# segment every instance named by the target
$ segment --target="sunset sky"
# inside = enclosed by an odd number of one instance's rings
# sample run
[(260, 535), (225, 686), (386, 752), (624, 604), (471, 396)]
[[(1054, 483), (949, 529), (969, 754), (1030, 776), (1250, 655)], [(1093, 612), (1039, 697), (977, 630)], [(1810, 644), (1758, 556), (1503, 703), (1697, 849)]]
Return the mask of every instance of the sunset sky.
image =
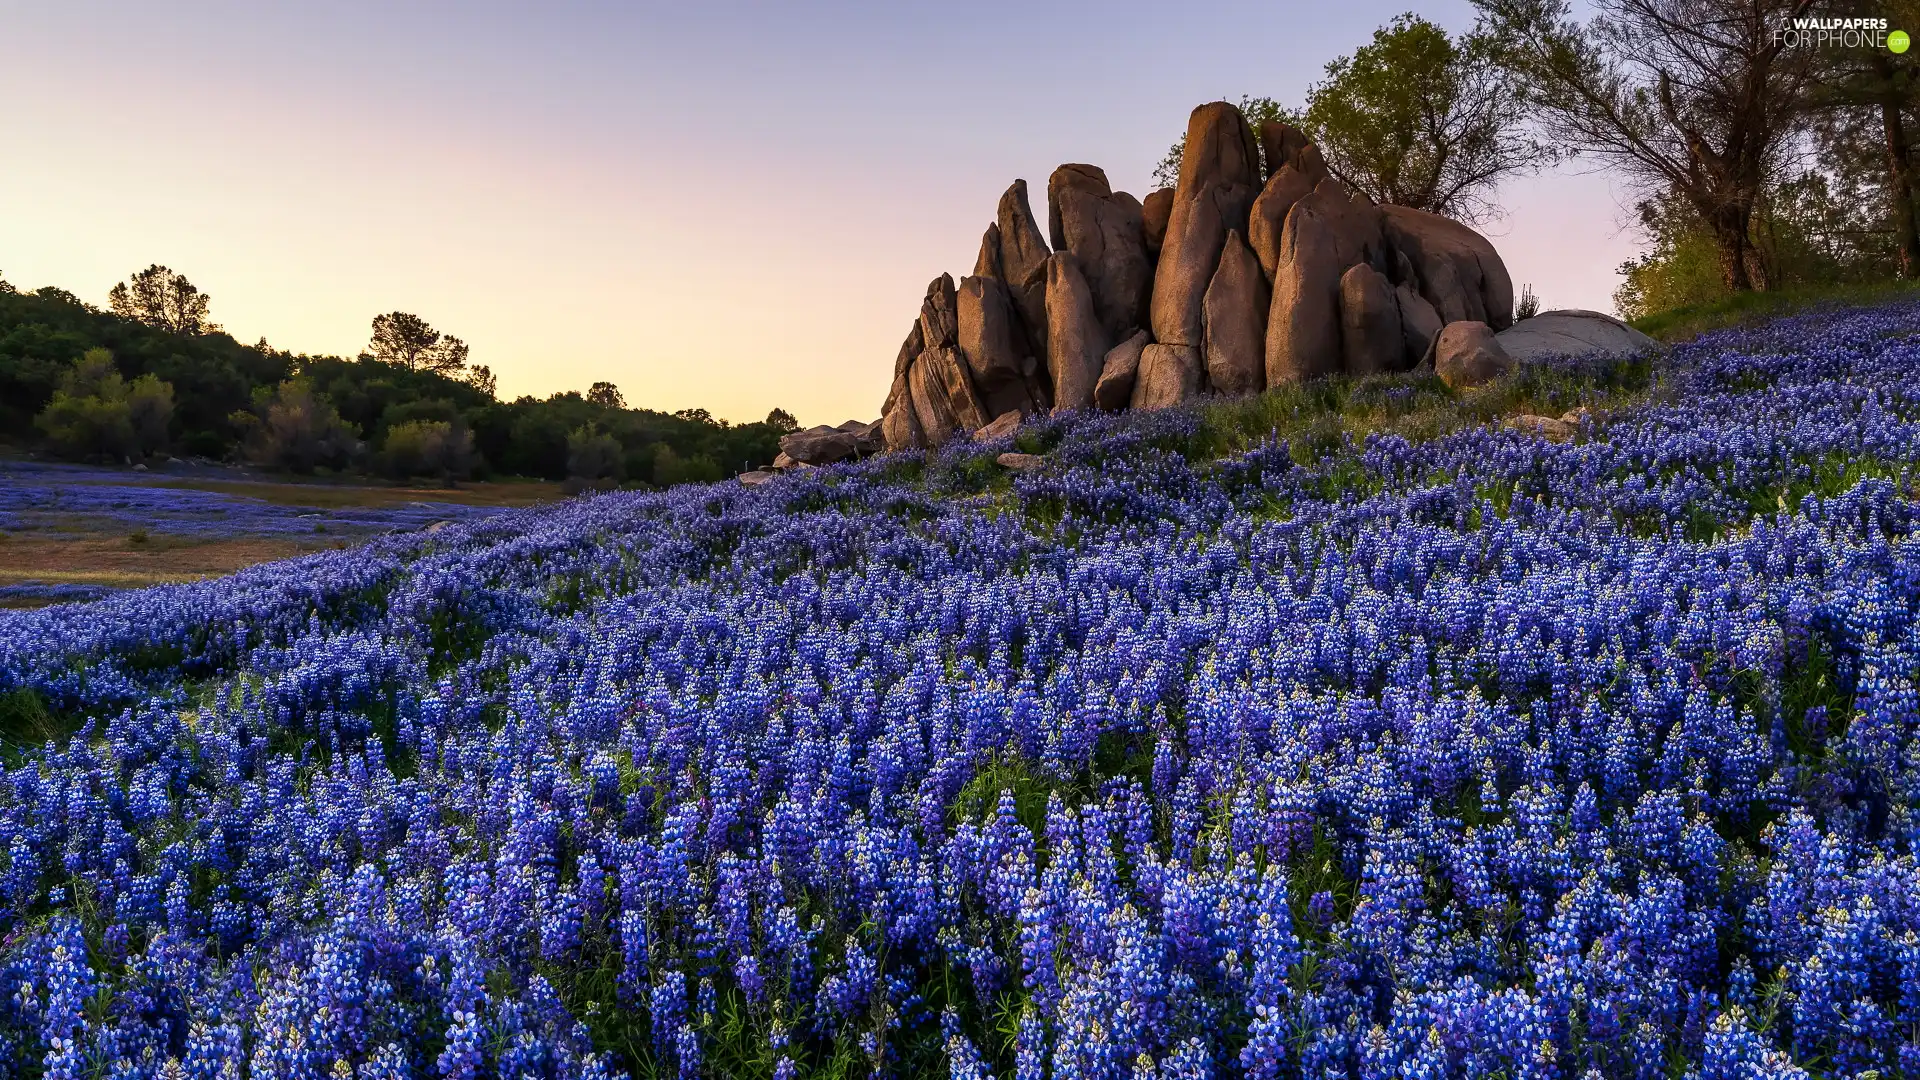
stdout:
[[(898, 345), (932, 276), (968, 270), (999, 193), (1017, 176), (1043, 194), (1047, 174), (1062, 161), (1101, 164), (1117, 187), (1145, 194), (1152, 168), (1198, 102), (1256, 93), (1296, 103), (1324, 66), (1406, 7), (1406, 0), (1296, 3), (521, 3), (115, 3), (63, 0), (56, 4), (9, 4), (0, 38), (0, 273), (24, 290), (54, 284), (101, 305), (113, 283), (154, 261), (172, 266), (213, 296), (213, 316), (238, 338), (303, 352), (355, 355), (376, 313), (404, 309), (466, 339), (509, 397), (617, 382), (632, 405), (669, 411), (698, 406), (738, 422), (784, 406), (806, 424), (876, 417)], [(1531, 282), (1546, 306), (1610, 309), (1617, 264), (1634, 252), (1618, 193), (1603, 177), (1565, 172), (1508, 185), (1508, 217), (1488, 229), (1518, 283)], [(1453, 31), (1466, 28), (1472, 9), (1452, 0), (1416, 9)]]

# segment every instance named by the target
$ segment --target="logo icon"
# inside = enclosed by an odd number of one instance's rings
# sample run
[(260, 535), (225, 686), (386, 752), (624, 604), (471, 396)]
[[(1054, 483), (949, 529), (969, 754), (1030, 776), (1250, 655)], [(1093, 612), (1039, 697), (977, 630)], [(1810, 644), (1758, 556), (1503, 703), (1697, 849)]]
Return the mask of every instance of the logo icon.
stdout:
[(1896, 54), (1906, 53), (1910, 45), (1910, 39), (1908, 33), (1902, 30), (1894, 30), (1887, 35), (1886, 43), (1889, 50)]

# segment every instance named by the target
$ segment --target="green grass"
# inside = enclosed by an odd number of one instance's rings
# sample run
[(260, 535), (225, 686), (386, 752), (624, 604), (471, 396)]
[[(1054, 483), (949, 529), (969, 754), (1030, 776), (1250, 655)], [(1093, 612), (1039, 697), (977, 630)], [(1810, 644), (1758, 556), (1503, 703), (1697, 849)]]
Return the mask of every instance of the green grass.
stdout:
[(56, 713), (36, 691), (23, 687), (0, 696), (0, 761), (12, 762), (49, 742), (61, 742), (73, 735), (84, 725), (82, 720)]
[(1632, 326), (1655, 338), (1669, 343), (1682, 341), (1713, 330), (1752, 324), (1823, 306), (1862, 306), (1908, 298), (1920, 291), (1920, 283), (1905, 281), (1881, 281), (1877, 282), (1798, 287), (1775, 291), (1740, 293), (1709, 302), (1679, 307), (1630, 320)]
[(1247, 449), (1271, 435), (1290, 440), (1295, 460), (1304, 465), (1373, 434), (1391, 432), (1418, 442), (1522, 413), (1555, 417), (1580, 406), (1602, 411), (1649, 398), (1660, 391), (1651, 359), (1641, 359), (1575, 371), (1531, 365), (1484, 386), (1461, 392), (1450, 389), (1428, 370), (1360, 378), (1339, 376), (1276, 387), (1256, 396), (1222, 401), (1207, 407), (1191, 458), (1217, 457)]

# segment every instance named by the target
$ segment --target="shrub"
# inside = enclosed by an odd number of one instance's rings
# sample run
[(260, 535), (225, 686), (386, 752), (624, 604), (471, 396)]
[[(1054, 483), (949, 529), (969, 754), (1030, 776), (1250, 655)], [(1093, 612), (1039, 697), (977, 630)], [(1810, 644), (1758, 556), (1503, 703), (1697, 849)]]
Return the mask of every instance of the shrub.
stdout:
[(36, 420), (56, 455), (75, 458), (143, 456), (164, 449), (174, 406), (173, 386), (148, 373), (128, 383), (118, 370), (108, 349), (88, 349), (64, 374), (51, 402)]
[(283, 381), (270, 392), (263, 388), (255, 393), (253, 411), (235, 414), (235, 423), (249, 430), (248, 457), (257, 462), (303, 474), (321, 466), (343, 468), (350, 464), (361, 448), (357, 435), (328, 400), (316, 393), (308, 381), (299, 378)]
[(471, 435), (465, 428), (446, 421), (414, 420), (389, 429), (383, 448), (383, 464), (390, 475), (400, 479), (416, 476), (432, 476), (450, 480), (465, 479), (471, 475), (473, 454)]

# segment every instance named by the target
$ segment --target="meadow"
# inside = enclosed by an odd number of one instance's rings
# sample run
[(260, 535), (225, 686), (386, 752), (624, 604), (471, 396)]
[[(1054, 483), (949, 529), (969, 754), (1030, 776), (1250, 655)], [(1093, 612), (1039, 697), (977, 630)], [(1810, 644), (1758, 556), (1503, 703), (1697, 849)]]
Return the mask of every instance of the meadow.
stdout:
[[(785, 475), (757, 490), (722, 484), (595, 496), (381, 535), (210, 579), (0, 616), (0, 1073), (31, 1078), (520, 1078), (880, 1076), (1081, 1080), (1227, 1078), (1920, 1076), (1919, 541), (1920, 303), (1820, 312), (1705, 336), (1630, 370), (1559, 363), (1463, 399), (1415, 377), (1345, 383), (1143, 416), (1050, 418), (1002, 439)], [(1507, 410), (1594, 409), (1565, 442), (1487, 422)], [(1012, 447), (1047, 455), (1038, 470), (1011, 476), (993, 458)]]
[(560, 485), (536, 483), (482, 483), (454, 489), (420, 489), (286, 481), (189, 466), (145, 472), (18, 459), (0, 459), (0, 607), (35, 607), (54, 602), (95, 599), (119, 590), (215, 577), (258, 563), (318, 550), (342, 548), (370, 536), (406, 531), (560, 497)]

